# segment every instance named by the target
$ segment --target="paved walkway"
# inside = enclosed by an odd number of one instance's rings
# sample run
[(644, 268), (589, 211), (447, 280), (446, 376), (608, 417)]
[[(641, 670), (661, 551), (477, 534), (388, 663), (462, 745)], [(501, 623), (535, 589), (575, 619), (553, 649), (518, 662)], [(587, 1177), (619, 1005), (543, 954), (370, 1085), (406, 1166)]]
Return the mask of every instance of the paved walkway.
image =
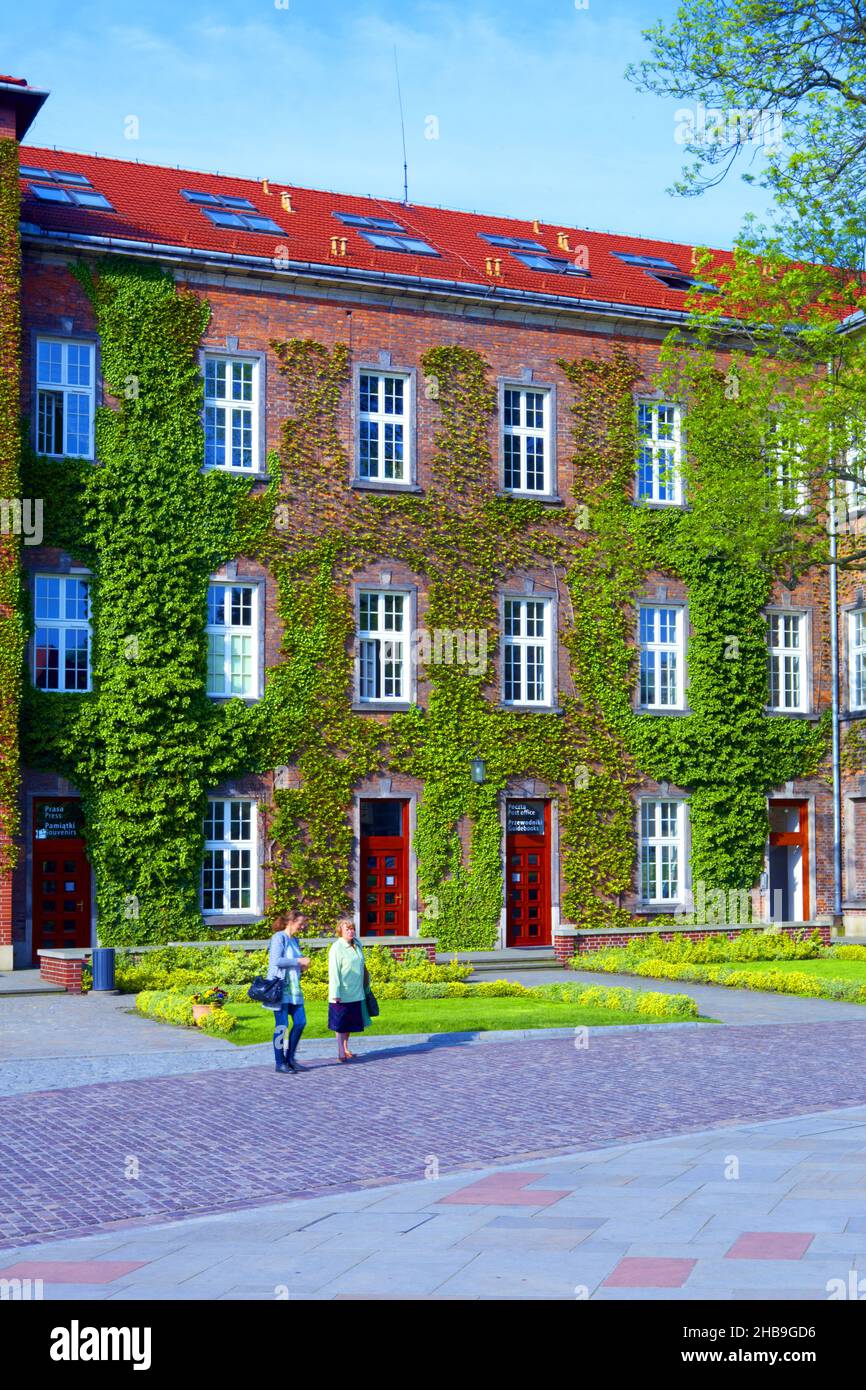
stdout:
[[(443, 1161), (437, 1173), (429, 1157), (426, 1180), (380, 1186), (208, 1216), (5, 1250), (0, 1257), (0, 1278), (42, 1279), (45, 1299), (414, 1299), (744, 1299), (821, 1300), (856, 1297), (866, 1291), (866, 1106), (778, 1121), (744, 1124), (661, 1140), (588, 1147), (565, 1155), (465, 1172)], [(285, 1187), (291, 1151), (268, 1146), (276, 1186)], [(350, 1148), (344, 1154), (344, 1174), (356, 1166)], [(344, 1067), (354, 1086), (363, 1073)]]
[(275, 1076), (271, 1066), (249, 1066), (37, 1092), (0, 1099), (0, 1244), (94, 1231), (107, 1222), (186, 1216), (345, 1187), (347, 1181), (413, 1180), (434, 1156), (444, 1171), (700, 1129), (712, 1125), (797, 1115), (802, 1110), (866, 1104), (863, 1022), (665, 1029), (591, 1034), (587, 1048), (577, 1048), (573, 1039), (535, 1039), (494, 1046), (406, 1045), (372, 1052), (351, 1067), (316, 1058), (302, 1076)]
[[(17, 999), (4, 1001), (0, 1010), (0, 1097), (36, 1091), (66, 1089), (105, 1082), (264, 1066), (272, 1062), (271, 1043), (241, 1046), (196, 1030), (184, 1030), (160, 1024), (135, 1012), (131, 996), (99, 995), (78, 996), (64, 995), (59, 999)], [(549, 1037), (571, 1040), (573, 1028), (546, 1029), (456, 1033), (390, 1035), (373, 1030), (354, 1042), (359, 1054), (398, 1047), (492, 1045)], [(304, 1041), (304, 1057), (333, 1059), (335, 1052), (334, 1038)], [(665, 1028), (699, 1028), (707, 1025), (686, 1022), (611, 1026), (610, 1032)], [(378, 1026), (387, 1028), (387, 1011)]]

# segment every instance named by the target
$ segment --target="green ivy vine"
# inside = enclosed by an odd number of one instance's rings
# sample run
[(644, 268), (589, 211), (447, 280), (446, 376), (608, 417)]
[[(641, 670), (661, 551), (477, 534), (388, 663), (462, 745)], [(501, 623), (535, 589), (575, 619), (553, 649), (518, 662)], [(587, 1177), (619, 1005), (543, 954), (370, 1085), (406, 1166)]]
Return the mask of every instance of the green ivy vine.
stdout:
[[(446, 949), (488, 947), (496, 940), (503, 896), (500, 795), (513, 780), (534, 777), (559, 795), (565, 918), (587, 926), (624, 923), (634, 866), (634, 790), (643, 774), (677, 783), (690, 793), (694, 875), (717, 887), (750, 887), (760, 870), (766, 833), (765, 791), (817, 766), (824, 734), (801, 720), (765, 717), (766, 648), (761, 615), (773, 577), (758, 567), (701, 552), (690, 532), (690, 512), (651, 511), (631, 505), (636, 444), (633, 399), (638, 367), (628, 353), (559, 364), (573, 392), (575, 512), (495, 494), (490, 444), (495, 395), (483, 356), (462, 346), (437, 346), (423, 357), (424, 390), (437, 417), (430, 484), (422, 495), (354, 491), (337, 417), (351, 377), (348, 348), (299, 339), (273, 343), (288, 410), (269, 486), (256, 492), (247, 480), (202, 471), (201, 382), (196, 355), (208, 317), (208, 306), (157, 269), (110, 261), (75, 270), (93, 306), (102, 345), (104, 377), (115, 404), (97, 413), (98, 464), (25, 457), (26, 489), (47, 501), (47, 540), (93, 570), (94, 688), (90, 694), (25, 693), (25, 754), (31, 763), (69, 776), (82, 793), (89, 852), (96, 870), (101, 940), (107, 942), (188, 939), (205, 935), (198, 900), (207, 792), (228, 777), (285, 768), (265, 814), (272, 887), (269, 916), (300, 900), (318, 930), (327, 930), (351, 907), (352, 790), (373, 776), (421, 780), (414, 845), (425, 929)], [(488, 634), (486, 669), (432, 660), (417, 673), (428, 689), (425, 703), (390, 715), (353, 710), (354, 583), (362, 572), (395, 564), (413, 573), (424, 600), (419, 627)], [(206, 698), (206, 598), (209, 575), (223, 562), (240, 555), (259, 561), (273, 577), (283, 635), (281, 653), (257, 705)], [(571, 666), (556, 712), (525, 713), (500, 708), (493, 678), (499, 592), (527, 572), (564, 597), (574, 616), (563, 635)], [(634, 648), (630, 626), (635, 596), (653, 571), (684, 579), (691, 621), (688, 715), (643, 716), (633, 710)], [(468, 769), (476, 754), (486, 761), (486, 782), (473, 784)]]
[[(21, 444), (19, 399), (21, 365), (20, 352), (20, 267), (18, 149), (15, 139), (0, 139), (0, 498), (9, 503), (21, 500), (20, 463)], [(0, 760), (0, 874), (10, 869), (16, 861), (16, 837), (19, 826), (18, 798), (19, 773), (18, 724), (25, 636), (21, 612), (20, 537), (13, 529), (0, 534)]]

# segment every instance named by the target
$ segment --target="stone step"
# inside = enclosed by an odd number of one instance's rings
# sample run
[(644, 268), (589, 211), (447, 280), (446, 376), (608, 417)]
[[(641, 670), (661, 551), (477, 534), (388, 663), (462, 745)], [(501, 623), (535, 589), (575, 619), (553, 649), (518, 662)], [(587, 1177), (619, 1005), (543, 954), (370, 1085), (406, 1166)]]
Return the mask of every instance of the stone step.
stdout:
[[(471, 965), (475, 975), (492, 976), (500, 976), (504, 970), (515, 971), (549, 970), (558, 968), (558, 963), (551, 947), (541, 948), (508, 948), (486, 951), (456, 953), (457, 958), (462, 964)], [(454, 959), (454, 953), (438, 953), (437, 960), (441, 963), (446, 963)]]
[(64, 986), (48, 982), (34, 983), (23, 982), (19, 983), (15, 982), (8, 976), (0, 976), (0, 998), (28, 996), (63, 993), (67, 992)]

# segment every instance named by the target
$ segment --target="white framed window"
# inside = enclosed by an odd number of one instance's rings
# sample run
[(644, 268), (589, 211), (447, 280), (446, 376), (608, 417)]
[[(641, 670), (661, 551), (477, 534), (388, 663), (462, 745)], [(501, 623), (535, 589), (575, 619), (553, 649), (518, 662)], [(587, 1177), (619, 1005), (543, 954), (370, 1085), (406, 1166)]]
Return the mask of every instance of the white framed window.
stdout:
[(641, 898), (644, 903), (665, 905), (685, 900), (685, 851), (686, 805), (682, 801), (670, 799), (643, 799), (640, 805), (640, 885)]
[(771, 476), (775, 481), (781, 509), (786, 516), (801, 516), (808, 509), (808, 487), (803, 475), (804, 457), (802, 446), (784, 430), (778, 420), (772, 419), (769, 423), (769, 445), (771, 457)]
[(637, 402), (639, 449), (636, 488), (636, 498), (644, 502), (677, 506), (682, 505), (683, 495), (681, 471), (682, 449), (682, 409), (676, 403), (646, 400)]
[(37, 689), (47, 691), (88, 691), (91, 687), (91, 669), (90, 584), (87, 578), (63, 575), (37, 574), (34, 578), (34, 603), (33, 682)]
[(866, 509), (866, 466), (863, 462), (861, 450), (855, 446), (846, 450), (845, 463), (847, 470), (856, 476), (844, 480), (844, 491), (846, 499), (846, 508), (849, 520), (862, 514)]
[(209, 583), (207, 624), (208, 658), (207, 695), (215, 697), (240, 697), (252, 700), (259, 697), (259, 600), (258, 585), (213, 580)]
[(503, 613), (503, 637), (502, 697), (505, 704), (551, 706), (553, 702), (552, 677), (552, 645), (553, 609), (551, 600), (534, 598), (505, 598)]
[(38, 338), (36, 345), (36, 391), (37, 399), (36, 452), (44, 455), (94, 458), (95, 348), (93, 343), (53, 338)]
[(204, 395), (205, 461), (206, 468), (245, 472), (258, 470), (259, 453), (260, 372), (257, 360), (205, 353), (203, 359), (205, 388)]
[(769, 613), (768, 618), (769, 664), (770, 670), (770, 709), (777, 712), (806, 712), (808, 707), (807, 635), (808, 627), (806, 615), (801, 613)]
[(412, 482), (411, 436), (413, 407), (413, 380), (410, 374), (368, 370), (361, 370), (358, 381), (358, 404), (357, 475), (360, 480), (408, 485)]
[(503, 391), (503, 486), (506, 491), (533, 494), (550, 494), (552, 490), (551, 467), (551, 392), (547, 389), (506, 385)]
[(866, 610), (858, 609), (848, 613), (848, 661), (849, 683), (849, 710), (861, 710), (866, 708)]
[(640, 679), (639, 700), (641, 707), (651, 710), (678, 710), (684, 708), (685, 672), (685, 613), (682, 607), (663, 605), (641, 605), (639, 611)]
[(407, 702), (410, 698), (406, 641), (408, 628), (409, 594), (387, 590), (362, 590), (359, 595), (358, 640), (358, 693), (361, 702)]
[(257, 815), (255, 802), (251, 800), (214, 798), (209, 800), (204, 825), (205, 851), (202, 875), (202, 909), (204, 913), (253, 913), (257, 912)]

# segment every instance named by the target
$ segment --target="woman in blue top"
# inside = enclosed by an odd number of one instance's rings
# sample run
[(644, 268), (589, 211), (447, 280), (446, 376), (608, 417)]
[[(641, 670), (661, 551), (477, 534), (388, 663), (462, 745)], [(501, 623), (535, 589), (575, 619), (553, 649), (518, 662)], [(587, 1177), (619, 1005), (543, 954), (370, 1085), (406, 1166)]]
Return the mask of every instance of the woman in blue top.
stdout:
[[(309, 958), (301, 954), (300, 944), (296, 939), (304, 924), (303, 919), (298, 912), (289, 912), (275, 919), (276, 930), (270, 940), (268, 979), (283, 977), (282, 1003), (276, 1008), (273, 1041), (276, 1072), (287, 1074), (307, 1070), (295, 1061), (295, 1053), (306, 1022), (303, 993), (300, 982), (301, 973), (311, 964)], [(292, 1016), (292, 1026), (289, 1032), (288, 1017)]]

